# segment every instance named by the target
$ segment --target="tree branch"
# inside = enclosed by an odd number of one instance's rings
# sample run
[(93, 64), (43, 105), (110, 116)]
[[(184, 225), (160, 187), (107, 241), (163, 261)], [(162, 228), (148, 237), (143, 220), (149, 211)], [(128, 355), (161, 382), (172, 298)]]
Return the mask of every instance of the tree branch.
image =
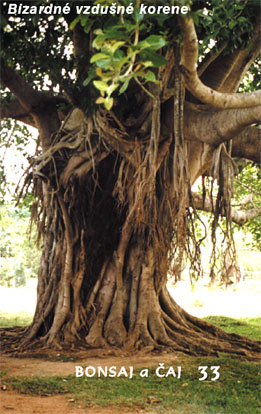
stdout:
[(202, 109), (196, 109), (195, 105), (186, 104), (184, 115), (184, 133), (187, 140), (197, 140), (210, 145), (216, 146), (235, 137), (243, 131), (248, 126), (261, 120), (261, 105), (251, 108), (228, 109), (220, 111), (213, 110), (209, 111)]
[(60, 125), (60, 121), (58, 112), (56, 106), (59, 103), (69, 103), (64, 97), (45, 94), (36, 90), (31, 86), (12, 68), (6, 64), (3, 58), (1, 58), (0, 77), (1, 83), (13, 93), (17, 100), (19, 106), (26, 114), (31, 115), (35, 124), (34, 126), (39, 130), (40, 141), (44, 151), (48, 149), (51, 144), (51, 140), (52, 134), (56, 132)]
[[(242, 211), (236, 210), (232, 208), (231, 211), (231, 217), (232, 221), (240, 226), (242, 226), (248, 222), (248, 221), (261, 215), (261, 207), (257, 207), (251, 209)], [(202, 195), (194, 192), (192, 193), (193, 199), (193, 201), (195, 208), (203, 211), (212, 213), (213, 211), (213, 205), (214, 205), (216, 201), (214, 197), (212, 201), (210, 196), (206, 196), (204, 200)]]
[(63, 96), (55, 95), (48, 95), (36, 90), (31, 86), (12, 68), (6, 64), (3, 58), (1, 58), (0, 67), (0, 82), (11, 91), (16, 98), (21, 108), (28, 113), (31, 112), (37, 112), (37, 108), (40, 104), (41, 107), (44, 101), (45, 105), (47, 102), (54, 104), (65, 103), (69, 103)]
[(13, 69), (6, 64), (3, 58), (1, 58), (0, 67), (0, 80), (2, 84), (6, 87), (15, 95), (21, 106), (25, 111), (30, 112), (38, 106), (43, 97), (42, 93), (35, 90), (28, 84), (24, 80), (20, 75), (16, 73)]
[(258, 163), (261, 163), (261, 129), (254, 127), (248, 127), (232, 140), (232, 157), (245, 158)]
[(24, 109), (20, 104), (18, 100), (14, 100), (6, 103), (2, 101), (1, 103), (2, 103), (0, 114), (0, 120), (4, 118), (11, 118), (25, 123), (31, 126), (36, 127), (34, 120), (29, 112)]
[[(37, 124), (34, 118), (30, 112), (26, 110), (22, 107), (17, 99), (13, 99), (10, 103), (10, 101), (1, 100), (0, 116), (0, 120), (4, 118), (9, 118), (17, 120), (22, 122), (35, 128), (37, 128)], [(48, 102), (51, 102), (51, 104), (55, 104), (64, 103), (68, 104), (68, 101), (64, 97), (58, 96), (47, 96)], [(58, 116), (60, 121), (64, 120), (68, 112), (68, 108), (64, 111), (58, 110)]]
[(225, 48), (225, 43), (220, 49), (217, 54), (212, 57), (203, 60), (202, 64), (199, 68), (198, 73), (203, 83), (212, 88), (220, 92), (230, 92), (228, 93), (236, 92), (244, 76), (252, 63), (256, 59), (261, 48), (261, 31), (260, 16), (257, 16), (255, 27), (255, 31), (253, 36), (247, 47), (243, 49), (237, 50), (230, 54), (222, 53)]
[(181, 58), (181, 68), (186, 88), (192, 93), (192, 95), (202, 102), (220, 109), (231, 108), (253, 107), (261, 104), (261, 91), (258, 91), (251, 93), (238, 94), (224, 93), (219, 92), (203, 84), (199, 78), (197, 73), (198, 45), (198, 41), (193, 21), (191, 18), (181, 18), (179, 21), (183, 37), (183, 44)]

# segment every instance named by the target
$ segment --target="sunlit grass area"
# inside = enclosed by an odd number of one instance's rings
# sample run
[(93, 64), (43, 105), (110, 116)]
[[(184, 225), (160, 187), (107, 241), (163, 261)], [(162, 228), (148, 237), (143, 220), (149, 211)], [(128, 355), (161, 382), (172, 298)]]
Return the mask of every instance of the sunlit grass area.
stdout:
[(30, 324), (32, 320), (32, 314), (22, 311), (17, 313), (13, 313), (3, 312), (0, 311), (0, 327), (4, 327), (21, 326), (26, 326)]
[(242, 318), (238, 319), (222, 316), (209, 316), (204, 318), (205, 320), (218, 326), (224, 330), (229, 333), (236, 333), (254, 339), (261, 340), (261, 317), (251, 318)]

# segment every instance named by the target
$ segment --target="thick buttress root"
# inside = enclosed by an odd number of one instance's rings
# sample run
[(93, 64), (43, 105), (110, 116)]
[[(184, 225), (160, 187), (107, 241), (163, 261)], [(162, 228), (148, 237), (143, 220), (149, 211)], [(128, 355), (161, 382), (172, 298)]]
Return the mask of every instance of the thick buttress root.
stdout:
[(173, 299), (165, 286), (161, 288), (159, 294), (155, 289), (152, 274), (154, 266), (152, 261), (147, 265), (143, 264), (138, 283), (133, 277), (128, 297), (122, 289), (118, 290), (116, 281), (111, 279), (111, 289), (107, 291), (110, 297), (110, 311), (107, 315), (108, 304), (105, 303), (106, 309), (101, 309), (94, 324), (85, 339), (88, 345), (95, 347), (104, 345), (116, 346), (130, 351), (142, 349), (179, 351), (193, 355), (216, 355), (220, 352), (225, 352), (243, 356), (248, 359), (257, 359), (260, 351), (260, 343), (239, 335), (227, 333), (215, 326), (189, 314), (178, 305)]
[[(53, 299), (46, 304), (43, 300), (39, 302), (34, 321), (30, 327), (25, 330), (8, 331), (2, 332), (3, 348), (10, 352), (10, 343), (14, 351), (42, 346), (70, 347), (91, 348), (120, 349), (127, 352), (132, 352), (140, 350), (147, 352), (158, 350), (180, 351), (192, 355), (211, 355), (218, 356), (219, 352), (234, 354), (250, 360), (257, 360), (260, 355), (260, 343), (238, 335), (226, 333), (219, 328), (189, 314), (176, 303), (168, 292), (165, 284), (156, 289), (154, 280), (155, 266), (152, 251), (147, 252), (147, 259), (141, 263), (141, 256), (137, 255), (135, 247), (128, 256), (128, 265), (123, 268), (122, 256), (117, 252), (114, 256), (112, 261), (104, 263), (99, 278), (94, 286), (85, 306), (77, 293), (82, 279), (82, 275), (75, 276), (73, 285), (75, 289), (74, 293), (73, 312), (69, 311), (61, 328), (55, 331), (55, 318), (50, 318), (49, 308), (55, 307), (59, 308), (59, 300), (55, 294), (49, 293)], [(37, 316), (40, 311), (43, 315), (40, 322)], [(49, 327), (48, 331), (43, 329)]]
[[(105, 198), (102, 213), (92, 216), (92, 220), (95, 224), (95, 229), (86, 223), (86, 228), (78, 231), (78, 238), (72, 238), (70, 225), (57, 227), (54, 214), (50, 214), (48, 231), (45, 241), (40, 269), (35, 316), (31, 326), (25, 329), (1, 331), (2, 348), (17, 352), (35, 347), (55, 347), (68, 349), (89, 348), (120, 349), (130, 353), (136, 350), (152, 351), (157, 350), (181, 351), (193, 355), (216, 355), (220, 352), (226, 352), (254, 360), (259, 357), (260, 343), (235, 334), (229, 334), (206, 322), (190, 315), (175, 302), (167, 290), (167, 247), (164, 254), (157, 255), (158, 246), (143, 240), (142, 236), (134, 236), (131, 221), (121, 219), (115, 224), (115, 215), (113, 209), (106, 211), (109, 199)], [(74, 227), (80, 226), (79, 213), (73, 217)], [(57, 208), (64, 211), (64, 204), (58, 200)], [(114, 227), (120, 229), (112, 239)], [(64, 222), (66, 223), (67, 212), (63, 211)]]

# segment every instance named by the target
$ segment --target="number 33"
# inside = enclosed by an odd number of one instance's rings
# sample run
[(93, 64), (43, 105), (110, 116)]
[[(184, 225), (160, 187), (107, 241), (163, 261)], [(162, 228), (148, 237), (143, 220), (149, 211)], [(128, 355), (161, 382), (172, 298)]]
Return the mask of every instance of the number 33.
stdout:
[[(198, 369), (202, 375), (201, 379), (200, 377), (199, 380), (199, 381), (203, 381), (207, 379), (208, 377), (207, 369), (210, 368), (207, 366), (199, 366)], [(219, 370), (220, 366), (211, 366), (210, 369), (213, 373), (214, 375), (215, 376), (211, 378), (211, 381), (216, 381), (220, 376)]]

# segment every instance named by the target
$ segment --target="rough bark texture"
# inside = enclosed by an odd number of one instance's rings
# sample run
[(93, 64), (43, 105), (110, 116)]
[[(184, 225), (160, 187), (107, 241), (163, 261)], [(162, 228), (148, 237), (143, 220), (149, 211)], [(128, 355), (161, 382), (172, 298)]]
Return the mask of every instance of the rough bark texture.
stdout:
[[(115, 347), (131, 351), (140, 349), (149, 350), (166, 348), (196, 355), (216, 355), (221, 351), (256, 359), (260, 348), (258, 342), (233, 334), (228, 334), (214, 326), (190, 315), (175, 303), (166, 288), (170, 258), (168, 253), (174, 249), (176, 258), (180, 259), (192, 239), (195, 243), (190, 255), (192, 266), (196, 266), (198, 259), (198, 245), (193, 232), (193, 216), (189, 207), (192, 200), (191, 186), (197, 178), (210, 170), (219, 173), (218, 215), (224, 213), (229, 219), (229, 208), (224, 208), (231, 195), (230, 181), (232, 164), (231, 159), (232, 151), (237, 155), (237, 143), (242, 157), (249, 144), (242, 135), (246, 126), (258, 121), (260, 112), (260, 93), (239, 96), (217, 92), (213, 92), (199, 80), (195, 68), (197, 53), (197, 41), (192, 20), (188, 19), (181, 23), (184, 40), (182, 52), (177, 45), (167, 51), (168, 64), (157, 72), (161, 85), (152, 86), (149, 95), (132, 81), (126, 94), (121, 95), (112, 111), (99, 110), (90, 118), (77, 109), (61, 124), (55, 101), (29, 87), (11, 68), (2, 63), (1, 82), (13, 92), (17, 99), (13, 109), (15, 119), (28, 119), (39, 129), (42, 154), (34, 161), (32, 174), (37, 201), (32, 215), (36, 218), (43, 247), (37, 294), (37, 307), (32, 325), (16, 339), (14, 349), (36, 345), (62, 346)], [(76, 60), (82, 61), (84, 54), (83, 46), (89, 44), (82, 30), (77, 27), (74, 33)], [(202, 104), (184, 104), (185, 95), (184, 80), (187, 88)], [(255, 54), (254, 50), (241, 69), (241, 75)], [(230, 77), (232, 73), (231, 60), (227, 66)], [(8, 106), (5, 113), (11, 116), (12, 107)], [(215, 108), (206, 107), (203, 103), (212, 104)], [(10, 343), (8, 332), (5, 338)]]
[[(162, 176), (166, 177), (166, 168), (171, 165), (172, 157), (171, 152), (165, 153), (164, 160), (156, 173), (156, 206), (152, 201), (147, 205), (146, 190), (152, 190), (144, 178), (145, 194), (141, 188), (138, 199), (131, 193), (135, 172), (130, 164), (128, 174), (122, 170), (122, 162), (115, 152), (107, 152), (103, 146), (94, 152), (67, 149), (63, 147), (62, 152), (53, 152), (52, 157), (44, 155), (37, 163), (34, 170), (35, 180), (39, 180), (40, 172), (49, 176), (49, 183), (43, 183), (37, 197), (42, 200), (38, 226), (43, 238), (43, 252), (39, 275), (37, 307), (32, 325), (22, 335), (17, 344), (18, 349), (44, 345), (62, 347), (120, 348), (126, 351), (141, 350), (148, 351), (166, 349), (197, 355), (216, 355), (220, 352), (228, 352), (255, 360), (259, 347), (257, 342), (232, 334), (228, 334), (210, 324), (190, 315), (173, 300), (166, 288), (169, 252), (173, 231), (170, 221), (177, 214), (179, 204), (175, 203), (173, 180), (162, 181)], [(128, 198), (121, 204), (115, 190), (123, 180), (122, 173), (129, 189)], [(140, 198), (150, 211), (140, 217), (137, 211), (133, 212), (133, 205), (136, 209)], [(166, 208), (166, 193), (172, 205), (171, 209)], [(55, 159), (61, 173), (52, 168)], [(81, 133), (76, 133), (75, 144)], [(65, 157), (65, 151), (72, 156)], [(95, 157), (95, 171), (92, 163)], [(65, 163), (64, 158), (70, 159)]]

